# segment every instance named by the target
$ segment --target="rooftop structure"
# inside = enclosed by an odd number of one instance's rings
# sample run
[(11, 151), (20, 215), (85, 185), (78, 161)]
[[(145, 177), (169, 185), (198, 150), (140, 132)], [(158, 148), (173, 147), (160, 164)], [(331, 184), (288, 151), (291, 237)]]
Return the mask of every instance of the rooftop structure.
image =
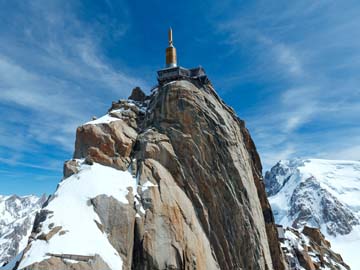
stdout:
[(166, 68), (162, 69), (157, 72), (158, 76), (158, 81), (160, 85), (167, 82), (184, 79), (188, 79), (199, 80), (204, 83), (208, 81), (208, 79), (204, 69), (202, 67), (198, 67), (189, 69), (184, 68), (177, 65), (177, 61), (176, 50), (173, 44), (173, 38), (172, 29), (170, 28), (168, 32), (168, 37), (169, 47), (166, 48)]

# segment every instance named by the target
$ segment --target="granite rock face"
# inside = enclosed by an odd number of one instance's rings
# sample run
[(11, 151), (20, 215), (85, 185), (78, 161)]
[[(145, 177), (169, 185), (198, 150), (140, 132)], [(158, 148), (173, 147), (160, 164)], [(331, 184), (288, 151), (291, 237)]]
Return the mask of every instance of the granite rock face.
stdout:
[[(137, 190), (129, 190), (125, 204), (105, 195), (89, 198), (89, 202), (100, 219), (97, 223), (98, 229), (107, 235), (108, 239), (123, 261), (123, 269), (187, 269), (210, 270), (214, 269), (235, 270), (279, 270), (286, 269), (279, 243), (272, 213), (261, 177), (261, 163), (254, 144), (242, 120), (238, 118), (232, 109), (225, 105), (218, 96), (210, 83), (205, 84), (195, 81), (180, 80), (166, 84), (154, 90), (150, 96), (145, 96), (136, 89), (130, 101), (121, 100), (113, 103), (108, 115), (83, 125), (77, 129), (74, 158), (90, 164), (98, 163), (120, 170), (128, 170), (137, 180)], [(54, 269), (47, 260), (55, 260), (54, 256), (27, 269), (41, 269), (46, 266), (50, 270)], [(73, 162), (67, 166), (66, 174), (70, 175), (78, 172), (72, 167)], [(88, 264), (83, 264), (82, 269), (99, 269)]]
[(118, 202), (114, 197), (108, 197), (104, 195), (100, 195), (91, 200), (91, 203), (94, 207), (95, 212), (99, 215), (101, 222), (98, 228), (108, 235), (109, 240), (114, 247), (118, 252), (122, 258), (124, 263), (123, 265), (124, 269), (131, 269), (133, 244), (133, 238), (136, 212), (133, 207), (133, 203), (125, 204)]
[[(208, 238), (216, 259), (221, 269), (273, 269), (269, 245), (263, 213), (269, 210), (264, 189), (259, 183), (261, 172), (255, 163), (258, 156), (245, 127), (243, 122), (236, 117), (235, 113), (220, 100), (211, 85), (205, 85), (197, 86), (187, 81), (179, 81), (167, 85), (158, 90), (150, 100), (148, 108), (149, 112), (144, 121), (144, 126), (153, 128), (159, 133), (158, 137), (166, 135), (169, 140), (159, 138), (159, 144), (140, 143), (139, 159), (146, 158), (142, 154), (147, 151), (154, 154), (149, 156), (158, 160), (173, 176), (177, 184), (185, 193), (195, 207), (202, 227)], [(273, 221), (270, 209), (270, 224)], [(260, 201), (264, 200), (263, 209)], [(279, 251), (278, 246), (273, 249)]]

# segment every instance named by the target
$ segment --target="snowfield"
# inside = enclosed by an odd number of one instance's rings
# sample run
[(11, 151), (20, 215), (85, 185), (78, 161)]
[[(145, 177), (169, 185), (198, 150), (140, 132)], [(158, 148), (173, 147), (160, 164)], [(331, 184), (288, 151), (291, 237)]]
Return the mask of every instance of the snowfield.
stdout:
[(345, 262), (350, 266), (352, 270), (355, 270), (360, 269), (360, 261), (358, 251), (359, 253), (360, 247), (360, 226), (356, 226), (350, 234), (335, 237), (327, 235), (326, 234), (326, 238), (331, 242), (332, 250), (333, 250), (341, 255)]
[(272, 207), (274, 214), (277, 223), (287, 227), (306, 225), (320, 228), (322, 232), (331, 243), (333, 250), (341, 254), (345, 262), (349, 264), (353, 270), (360, 269), (360, 261), (356, 254), (360, 247), (360, 161), (329, 160), (313, 159), (301, 160), (298, 159), (294, 160), (283, 160), (278, 162), (270, 171), (266, 173), (265, 180), (266, 188), (269, 195), (269, 201)]
[(118, 253), (110, 243), (106, 234), (101, 232), (94, 221), (101, 223), (100, 219), (88, 202), (90, 199), (102, 194), (113, 197), (123, 203), (129, 203), (125, 197), (131, 188), (136, 193), (136, 179), (127, 171), (121, 171), (95, 163), (92, 165), (81, 164), (79, 173), (73, 175), (61, 182), (51, 201), (44, 209), (55, 212), (44, 221), (42, 228), (42, 233), (46, 233), (50, 232), (49, 225), (53, 223), (53, 226), (61, 226), (66, 233), (62, 235), (58, 233), (53, 236), (49, 241), (37, 240), (33, 241), (30, 249), (25, 254), (20, 264), (19, 269), (48, 258), (47, 253), (62, 254), (71, 254), (92, 256), (98, 253), (111, 269), (122, 269), (122, 260)]

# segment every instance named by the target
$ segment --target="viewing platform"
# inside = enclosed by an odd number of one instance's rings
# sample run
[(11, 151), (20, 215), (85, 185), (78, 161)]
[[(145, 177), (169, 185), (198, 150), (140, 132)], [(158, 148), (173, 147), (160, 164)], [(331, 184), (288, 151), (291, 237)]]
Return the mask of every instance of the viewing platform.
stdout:
[(158, 78), (157, 78), (160, 85), (171, 81), (185, 79), (193, 79), (201, 81), (203, 83), (207, 82), (208, 80), (207, 76), (204, 69), (201, 67), (199, 67), (188, 69), (178, 66), (174, 67), (171, 67), (159, 70), (157, 73), (158, 74)]

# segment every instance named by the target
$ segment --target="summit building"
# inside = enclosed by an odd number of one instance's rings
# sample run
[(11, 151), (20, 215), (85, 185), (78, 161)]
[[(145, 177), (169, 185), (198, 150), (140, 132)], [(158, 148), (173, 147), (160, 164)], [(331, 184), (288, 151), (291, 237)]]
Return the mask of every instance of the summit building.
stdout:
[(177, 60), (176, 49), (173, 44), (173, 36), (171, 27), (168, 31), (168, 39), (169, 45), (166, 49), (166, 64), (165, 68), (158, 71), (158, 81), (160, 85), (172, 81), (185, 79), (190, 80), (198, 80), (202, 82), (207, 82), (208, 80), (207, 76), (204, 69), (200, 66), (195, 68), (187, 69), (177, 65)]

